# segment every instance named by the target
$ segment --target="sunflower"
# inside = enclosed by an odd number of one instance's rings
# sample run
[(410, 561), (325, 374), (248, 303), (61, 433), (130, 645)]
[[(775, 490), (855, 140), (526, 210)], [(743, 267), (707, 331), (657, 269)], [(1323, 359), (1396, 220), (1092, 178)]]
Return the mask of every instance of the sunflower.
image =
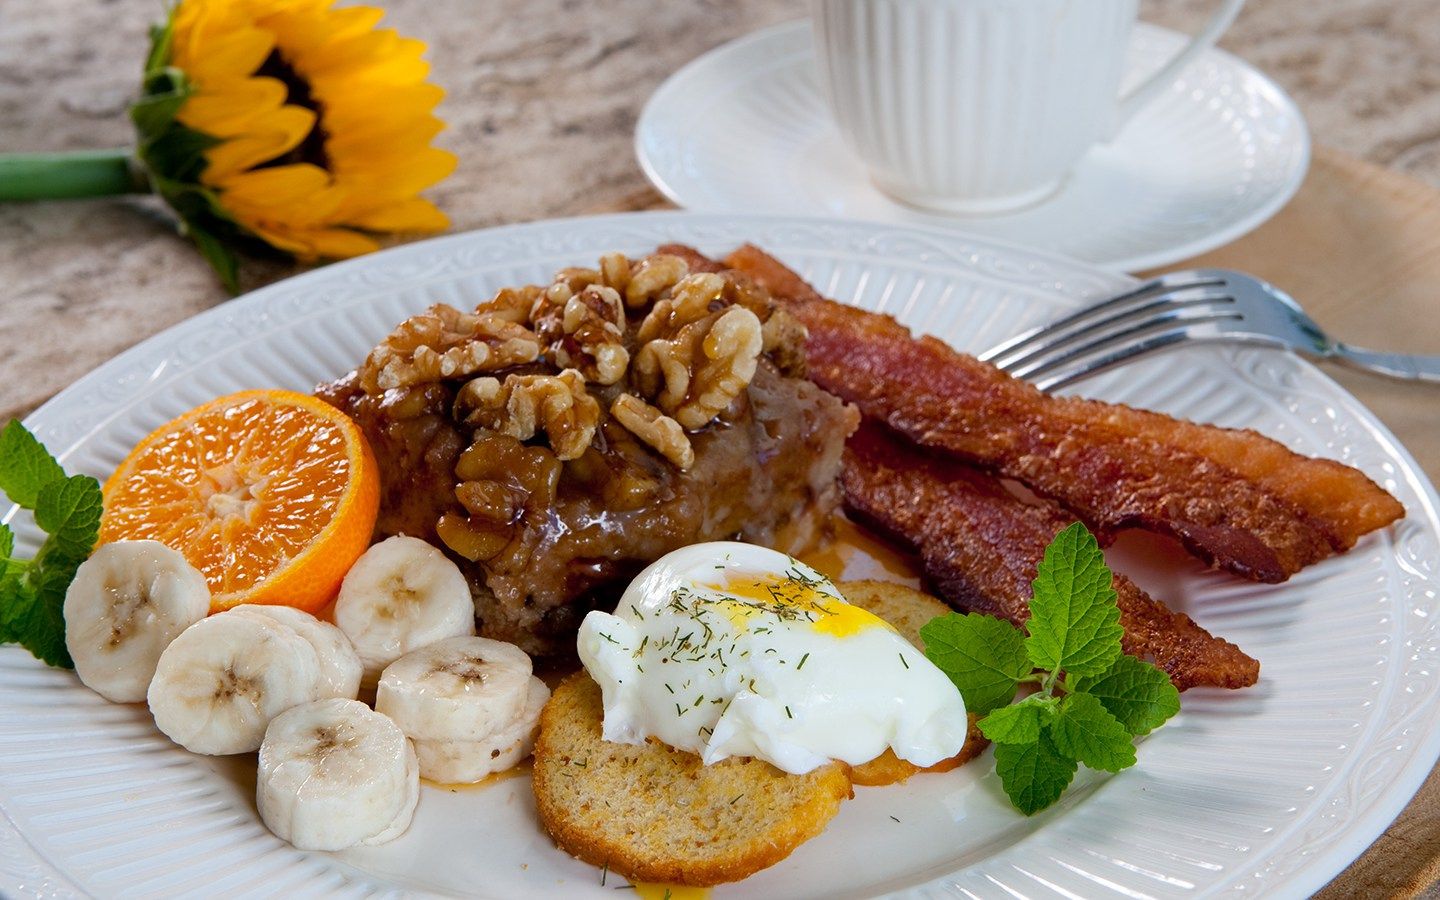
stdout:
[(199, 182), (215, 193), (219, 206), (245, 231), (303, 260), (349, 257), (377, 249), (374, 232), (435, 232), (449, 227), (443, 212), (415, 194), (446, 177), (456, 165), (454, 155), (428, 145), (443, 126), (433, 113), (444, 91), (426, 82), (425, 44), (376, 27), (384, 11), (370, 7), (332, 8), (332, 0), (184, 0), (172, 13), (167, 34), (159, 35), (152, 61), (183, 73), (189, 90), (174, 119), (182, 127), (215, 140), (205, 151)]
[(140, 98), (131, 109), (139, 146), (120, 150), (0, 155), (0, 201), (72, 198), (151, 191), (160, 194), (179, 215), (182, 227), (233, 291), (236, 279), (236, 248), (269, 247), (304, 261), (349, 257), (378, 249), (378, 235), (394, 232), (428, 233), (448, 228), (447, 217), (418, 193), (450, 174), (456, 157), (429, 144), (444, 125), (432, 114), (444, 91), (428, 83), (423, 43), (377, 27), (383, 11), (366, 6), (333, 7), (334, 0), (181, 0), (152, 32)]

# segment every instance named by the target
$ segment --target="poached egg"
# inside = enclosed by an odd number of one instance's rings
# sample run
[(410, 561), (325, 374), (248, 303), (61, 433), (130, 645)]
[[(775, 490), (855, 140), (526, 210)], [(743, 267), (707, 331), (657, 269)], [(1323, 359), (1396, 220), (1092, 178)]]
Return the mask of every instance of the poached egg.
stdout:
[(590, 611), (579, 630), (578, 651), (585, 668), (603, 690), (605, 740), (638, 745), (651, 736), (673, 747), (697, 753), (707, 765), (735, 755), (759, 757), (792, 774), (803, 774), (834, 759), (861, 765), (887, 750), (922, 768), (960, 752), (969, 728), (962, 697), (949, 678), (886, 622), (861, 607), (849, 604), (825, 576), (786, 555), (748, 543), (712, 542), (682, 548), (655, 561), (629, 585), (613, 614)]

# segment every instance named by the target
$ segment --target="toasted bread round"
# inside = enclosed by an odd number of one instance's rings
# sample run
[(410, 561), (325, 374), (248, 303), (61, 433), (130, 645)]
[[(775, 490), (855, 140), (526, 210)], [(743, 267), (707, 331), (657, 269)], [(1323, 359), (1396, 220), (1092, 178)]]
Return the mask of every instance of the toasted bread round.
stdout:
[(926, 593), (897, 583), (875, 580), (857, 580), (837, 583), (837, 588), (847, 601), (868, 610), (886, 621), (915, 646), (923, 650), (920, 628), (934, 618), (953, 612), (952, 608), (942, 601)]
[[(918, 629), (932, 619), (952, 611), (948, 605), (925, 593), (899, 584), (872, 580), (842, 582), (836, 586), (848, 601), (875, 614), (895, 627), (898, 632), (918, 648), (924, 650)], [(989, 744), (979, 731), (976, 716), (970, 713), (968, 739), (958, 754), (923, 769), (899, 758), (889, 749), (870, 762), (851, 767), (852, 782), (864, 786), (880, 786), (902, 782), (918, 772), (942, 772), (951, 770), (975, 757)]]
[(600, 688), (582, 671), (561, 682), (542, 712), (534, 756), (533, 784), (541, 825), (561, 848), (579, 858), (633, 880), (707, 886), (740, 879), (784, 859), (801, 843), (820, 833), (852, 792), (846, 766), (831, 763), (804, 775), (790, 775), (759, 759), (734, 757), (705, 767), (696, 755), (652, 741), (641, 746), (607, 742), (600, 737), (603, 709)]

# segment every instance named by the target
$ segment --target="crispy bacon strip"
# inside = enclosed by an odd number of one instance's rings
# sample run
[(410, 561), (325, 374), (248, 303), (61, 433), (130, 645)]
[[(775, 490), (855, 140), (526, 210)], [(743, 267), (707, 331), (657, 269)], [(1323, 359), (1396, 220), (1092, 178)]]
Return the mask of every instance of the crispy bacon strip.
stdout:
[(784, 301), (808, 329), (808, 375), (820, 385), (917, 442), (1024, 483), (1036, 493), (1057, 500), (1099, 532), (1136, 526), (1178, 537), (1200, 559), (1262, 583), (1283, 581), (1305, 565), (1350, 548), (1359, 537), (1404, 515), (1401, 504), (1359, 471), (1335, 461), (1303, 457), (1254, 432), (1185, 422), (1160, 414), (1092, 400), (1053, 397), (931, 337), (916, 338), (891, 318), (824, 299), (784, 264), (748, 245), (727, 257), (725, 264), (748, 275)]
[[(1029, 615), (1031, 584), (1048, 543), (1074, 519), (1051, 502), (1030, 505), (1013, 497), (994, 477), (955, 461), (930, 458), (869, 419), (849, 441), (841, 479), (848, 511), (868, 524), (918, 550), (928, 578), (954, 607), (1004, 618), (1019, 626)], [(1260, 664), (1231, 643), (1211, 635), (1187, 616), (1167, 609), (1119, 572), (1114, 577), (1124, 634), (1121, 645), (1127, 654), (1150, 660), (1165, 671), (1179, 690), (1200, 685), (1239, 688), (1256, 683)]]

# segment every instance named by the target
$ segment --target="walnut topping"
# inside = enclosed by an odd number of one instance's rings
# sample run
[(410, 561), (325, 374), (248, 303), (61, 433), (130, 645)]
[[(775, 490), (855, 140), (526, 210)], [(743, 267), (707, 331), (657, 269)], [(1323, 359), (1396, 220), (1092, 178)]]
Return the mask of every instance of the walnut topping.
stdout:
[(636, 355), (633, 370), (636, 383), (643, 394), (653, 398), (660, 409), (671, 416), (685, 428), (693, 430), (703, 427), (743, 392), (753, 378), (763, 341), (760, 320), (749, 310), (736, 305), (685, 326), (671, 339), (655, 339), (644, 345)]
[(601, 273), (595, 269), (583, 267), (568, 267), (558, 271), (553, 279), (554, 285), (563, 285), (572, 294), (579, 292), (589, 285), (601, 283)]
[(629, 361), (629, 353), (624, 346), (625, 310), (619, 293), (614, 288), (596, 283), (583, 286), (577, 294), (567, 282), (557, 282), (546, 290), (534, 309), (533, 322), (537, 334), (559, 367), (578, 369), (586, 380), (603, 385), (612, 385), (624, 377)]
[(657, 451), (683, 472), (694, 464), (694, 453), (689, 439), (679, 423), (653, 406), (629, 394), (620, 394), (610, 406), (610, 414), (621, 424), (643, 442)]
[(531, 285), (517, 288), (503, 288), (492, 298), (476, 307), (476, 315), (493, 315), (520, 325), (530, 324), (532, 310), (542, 294), (542, 290), (539, 286)]
[(464, 417), (466, 424), (491, 430), (521, 440), (530, 440), (540, 430), (544, 431), (555, 454), (562, 461), (580, 457), (593, 439), (600, 415), (599, 403), (586, 391), (584, 377), (576, 369), (565, 369), (557, 375), (508, 375), (503, 383), (492, 376), (470, 380), (456, 395), (456, 408)]
[[(371, 396), (433, 385), (453, 400), (452, 415), (468, 427), (531, 442), (540, 431), (561, 461), (576, 462), (591, 445), (607, 446), (607, 438), (596, 436), (601, 424), (614, 417), (617, 435), (644, 457), (643, 443), (677, 465), (693, 456), (683, 432), (701, 429), (742, 397), (753, 377), (762, 352), (787, 376), (803, 377), (805, 327), (779, 307), (763, 287), (739, 272), (690, 272), (684, 257), (661, 253), (633, 261), (618, 252), (602, 256), (595, 267), (561, 268), (549, 284), (501, 289), (469, 313), (441, 304), (403, 323), (373, 351), (358, 373), (360, 387)], [(480, 504), (480, 488), (468, 487), (464, 495)]]
[(620, 295), (615, 289), (600, 285), (592, 285), (566, 301), (561, 322), (564, 338), (553, 347), (557, 364), (578, 369), (587, 380), (603, 385), (614, 384), (624, 377), (629, 361), (629, 354), (624, 345), (625, 310)]
[(646, 258), (631, 272), (625, 291), (626, 305), (632, 308), (642, 307), (658, 298), (665, 291), (670, 289), (688, 274), (688, 264), (680, 257), (664, 254), (657, 254)]
[(671, 337), (682, 328), (707, 316), (712, 312), (712, 305), (722, 301), (726, 282), (721, 275), (709, 273), (700, 273), (684, 277), (674, 285), (669, 297), (657, 300), (649, 313), (639, 327), (636, 334), (637, 341), (643, 344), (656, 339)]
[(614, 289), (623, 295), (627, 289), (631, 279), (631, 264), (623, 254), (616, 252), (603, 255), (599, 262), (601, 279), (603, 284)]
[(360, 371), (362, 388), (369, 394), (409, 385), (497, 370), (535, 361), (539, 356), (540, 346), (534, 334), (524, 327), (498, 315), (465, 313), (448, 305), (439, 304), (407, 320), (369, 354)]
[(437, 534), (448, 547), (461, 556), (472, 561), (491, 559), (509, 545), (526, 520), (543, 519), (552, 505), (561, 472), (561, 464), (554, 454), (542, 447), (526, 446), (514, 437), (482, 431), (459, 458), (454, 473), (459, 480), (454, 494), (464, 511), (443, 514), (436, 526)]

